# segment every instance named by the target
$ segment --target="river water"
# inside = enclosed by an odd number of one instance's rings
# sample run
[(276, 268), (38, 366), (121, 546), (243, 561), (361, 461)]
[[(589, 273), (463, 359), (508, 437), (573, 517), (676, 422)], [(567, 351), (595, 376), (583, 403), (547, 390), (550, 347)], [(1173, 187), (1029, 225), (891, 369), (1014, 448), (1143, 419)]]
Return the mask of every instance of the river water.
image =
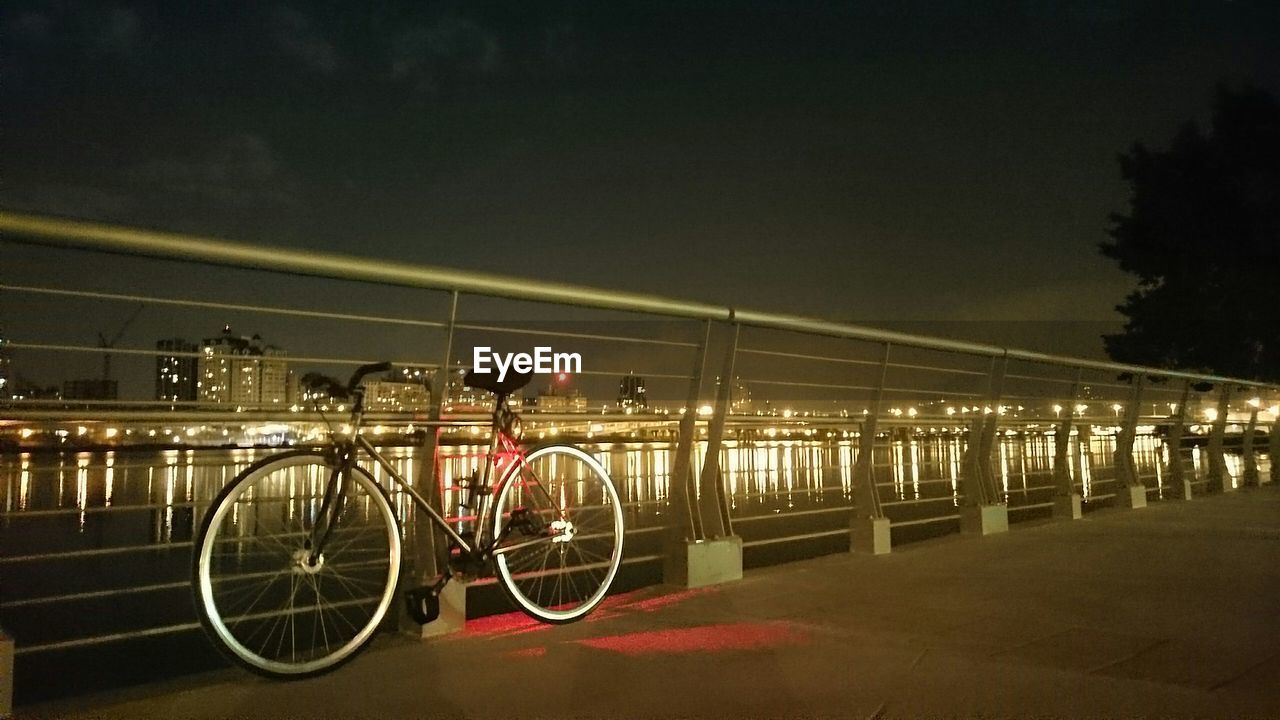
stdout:
[[(19, 648), (17, 687), (22, 701), (152, 678), (219, 664), (195, 623), (188, 585), (192, 536), (210, 501), (241, 469), (276, 450), (246, 449), (137, 450), (0, 454), (0, 624), (16, 638)], [(848, 527), (856, 440), (835, 435), (824, 439), (727, 441), (721, 458), (735, 533), (744, 538), (747, 567), (848, 549)], [(877, 446), (874, 466), (880, 499), (893, 524), (895, 544), (956, 532), (964, 442), (961, 436), (925, 435), (887, 439)], [(614, 588), (621, 590), (661, 581), (661, 548), (674, 450), (668, 442), (579, 443), (608, 469), (628, 510), (625, 564)], [(1013, 522), (1048, 516), (1055, 451), (1053, 435), (1023, 434), (999, 437), (995, 476)], [(1072, 438), (1068, 457), (1087, 510), (1109, 504), (1114, 483), (1114, 436), (1102, 433)], [(1139, 436), (1134, 455), (1152, 501), (1182, 494), (1168, 482), (1169, 454), (1159, 437)], [(446, 489), (481, 463), (484, 447), (453, 445), (440, 448)], [(468, 613), (473, 616), (508, 610), (490, 586), (468, 594)], [(415, 448), (390, 446), (384, 452), (400, 474), (412, 481), (419, 470)], [(1206, 463), (1200, 448), (1191, 447), (1181, 458), (1189, 478), (1203, 479)], [(1239, 483), (1240, 457), (1228, 454), (1229, 469)], [(402, 515), (409, 509), (402, 493), (393, 496)], [(1269, 466), (1265, 453), (1259, 460), (1264, 476)], [(75, 668), (74, 678), (59, 671)]]

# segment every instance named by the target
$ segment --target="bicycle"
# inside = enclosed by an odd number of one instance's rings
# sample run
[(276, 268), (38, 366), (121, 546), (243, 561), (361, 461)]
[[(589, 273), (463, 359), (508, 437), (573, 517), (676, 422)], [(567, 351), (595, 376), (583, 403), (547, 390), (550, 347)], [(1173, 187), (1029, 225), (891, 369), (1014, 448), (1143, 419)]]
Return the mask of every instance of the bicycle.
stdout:
[(434, 583), (403, 592), (411, 614), (423, 624), (438, 616), (438, 593), (450, 579), (468, 580), (492, 571), (509, 599), (527, 615), (546, 623), (568, 623), (583, 618), (603, 600), (620, 565), (624, 528), (623, 509), (608, 473), (590, 454), (570, 445), (550, 445), (523, 452), (519, 415), (506, 406), (508, 396), (532, 380), (532, 374), (509, 373), (504, 380), (468, 371), (463, 384), (495, 394), (489, 447), (480, 469), (457, 488), (466, 494), (459, 507), (471, 514), (447, 520), (360, 432), (364, 409), (364, 377), (391, 369), (390, 362), (358, 367), (345, 388), (331, 381), (327, 390), (353, 399), (348, 433), (332, 433), (325, 446), (284, 451), (250, 465), (220, 492), (206, 514), (193, 548), (193, 593), (200, 622), (219, 650), (239, 665), (259, 674), (281, 679), (309, 677), (335, 669), (368, 645), (392, 605), (401, 575), (401, 526), (387, 490), (358, 460), (361, 453), (372, 459), (449, 541), (448, 569)]

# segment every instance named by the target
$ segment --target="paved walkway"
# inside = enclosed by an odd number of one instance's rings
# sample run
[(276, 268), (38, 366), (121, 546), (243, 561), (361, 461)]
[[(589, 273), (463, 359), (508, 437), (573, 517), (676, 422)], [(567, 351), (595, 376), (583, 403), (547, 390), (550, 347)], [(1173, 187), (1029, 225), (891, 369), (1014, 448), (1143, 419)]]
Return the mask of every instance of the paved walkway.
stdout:
[(728, 717), (1091, 716), (1280, 717), (1280, 488), (1267, 487), (1186, 502), (1165, 502), (1140, 511), (1099, 511), (1080, 521), (1017, 526), (1007, 535), (979, 539), (953, 537), (913, 546), (884, 557), (840, 555), (749, 572), (742, 582), (702, 591), (646, 590), (614, 598), (589, 621), (562, 627), (536, 626), (515, 615), (477, 621), (463, 634), (425, 644), (387, 637), (353, 663), (324, 678), (292, 683), (268, 682), (234, 670), (21, 710), (18, 717), (427, 717)]

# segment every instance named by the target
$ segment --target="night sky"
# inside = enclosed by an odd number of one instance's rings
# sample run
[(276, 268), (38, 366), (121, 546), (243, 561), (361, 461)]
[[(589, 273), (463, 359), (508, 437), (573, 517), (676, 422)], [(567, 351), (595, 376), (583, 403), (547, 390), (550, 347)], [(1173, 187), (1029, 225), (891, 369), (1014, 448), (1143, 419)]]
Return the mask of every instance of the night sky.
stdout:
[(1280, 87), (1280, 2), (1002, 3), (985, 7), (973, 2), (765, 3), (382, 3), (374, 10), (359, 4), (29, 2), (10, 0), (0, 12), (3, 206), (268, 243), (474, 268), (849, 320), (1119, 320), (1113, 309), (1133, 283), (1096, 253), (1110, 212), (1123, 210), (1126, 194), (1114, 158), (1137, 139), (1163, 146), (1185, 120), (1206, 117), (1216, 81)]

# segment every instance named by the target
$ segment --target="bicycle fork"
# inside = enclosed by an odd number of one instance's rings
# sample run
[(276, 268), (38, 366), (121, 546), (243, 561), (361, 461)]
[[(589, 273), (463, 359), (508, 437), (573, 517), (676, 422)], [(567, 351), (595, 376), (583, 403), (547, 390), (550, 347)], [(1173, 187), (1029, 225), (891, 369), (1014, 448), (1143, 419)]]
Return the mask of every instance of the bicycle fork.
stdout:
[(314, 520), (311, 530), (304, 547), (307, 552), (305, 569), (317, 567), (322, 561), (323, 550), (344, 507), (347, 482), (354, 462), (355, 450), (354, 444), (343, 449), (327, 483), (321, 505)]

